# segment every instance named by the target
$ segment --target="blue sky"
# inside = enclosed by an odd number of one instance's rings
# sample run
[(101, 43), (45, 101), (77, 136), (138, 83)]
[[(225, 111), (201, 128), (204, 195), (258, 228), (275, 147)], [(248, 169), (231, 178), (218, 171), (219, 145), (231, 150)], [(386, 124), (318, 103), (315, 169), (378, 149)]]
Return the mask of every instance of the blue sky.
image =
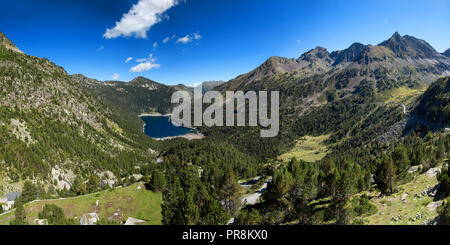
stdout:
[[(450, 47), (450, 1), (438, 0), (423, 1), (411, 0), (322, 1), (304, 0), (99, 0), (66, 0), (62, 1), (48, 0), (18, 0), (12, 1), (0, 0), (0, 29), (23, 51), (31, 55), (47, 58), (66, 69), (70, 74), (79, 73), (101, 80), (111, 80), (115, 73), (118, 80), (127, 81), (140, 75), (165, 84), (185, 83), (189, 85), (208, 80), (228, 80), (255, 68), (271, 56), (296, 57), (317, 46), (322, 46), (331, 51), (345, 48), (357, 41), (366, 44), (377, 44), (388, 38), (397, 30), (402, 35), (408, 34), (425, 40), (441, 53)], [(168, 36), (170, 41), (162, 43)], [(130, 56), (130, 61), (125, 63)]]

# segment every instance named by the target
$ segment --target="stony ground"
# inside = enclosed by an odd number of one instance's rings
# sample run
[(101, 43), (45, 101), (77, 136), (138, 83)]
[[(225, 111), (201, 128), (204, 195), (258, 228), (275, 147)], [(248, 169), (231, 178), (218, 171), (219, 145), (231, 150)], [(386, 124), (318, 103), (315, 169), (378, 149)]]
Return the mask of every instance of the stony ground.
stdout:
[(380, 193), (376, 192), (370, 193), (369, 196), (372, 197), (371, 202), (377, 206), (378, 212), (368, 218), (368, 223), (378, 225), (419, 225), (432, 223), (438, 215), (436, 209), (443, 202), (439, 201), (434, 201), (432, 195), (428, 194), (435, 190), (438, 183), (436, 177), (437, 169), (430, 169), (428, 172), (418, 175), (410, 182), (398, 187), (399, 191), (393, 195), (380, 197)]

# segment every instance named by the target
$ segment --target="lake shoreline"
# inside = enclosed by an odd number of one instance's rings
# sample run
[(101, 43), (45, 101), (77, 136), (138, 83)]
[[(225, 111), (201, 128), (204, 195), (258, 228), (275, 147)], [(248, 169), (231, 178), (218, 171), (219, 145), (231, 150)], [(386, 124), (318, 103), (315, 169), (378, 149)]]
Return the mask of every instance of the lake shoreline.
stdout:
[(170, 113), (164, 114), (157, 112), (151, 112), (149, 113), (142, 113), (137, 116), (139, 117), (154, 116), (162, 116), (166, 117), (168, 116), (172, 116), (172, 114)]
[[(205, 135), (199, 132), (197, 128), (191, 127), (193, 126), (189, 127), (181, 126), (184, 128), (194, 130), (196, 131), (196, 133), (190, 132), (181, 135), (164, 137), (160, 138), (156, 138), (149, 135), (145, 132), (145, 128), (147, 124), (144, 119), (143, 130), (143, 132), (149, 137), (158, 141), (172, 140), (173, 139), (180, 138), (184, 138), (190, 140), (201, 139), (205, 138)], [(180, 127), (170, 122), (170, 118), (173, 114), (162, 114), (158, 112), (153, 112), (155, 113), (142, 113), (138, 115), (141, 119), (144, 117), (169, 117), (169, 122), (175, 126)]]
[(162, 138), (152, 138), (158, 141), (172, 140), (173, 139), (180, 138), (184, 138), (190, 140), (202, 139), (206, 136), (201, 133), (190, 133), (186, 134), (177, 136), (166, 137)]

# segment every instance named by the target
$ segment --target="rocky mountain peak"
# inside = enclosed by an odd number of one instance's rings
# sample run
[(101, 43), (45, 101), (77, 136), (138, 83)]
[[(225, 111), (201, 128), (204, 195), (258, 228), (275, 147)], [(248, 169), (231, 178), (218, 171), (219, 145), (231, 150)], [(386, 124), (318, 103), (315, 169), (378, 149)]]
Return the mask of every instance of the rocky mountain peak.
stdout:
[(401, 39), (402, 37), (397, 30), (392, 36), (391, 38), (394, 39)]
[(251, 77), (259, 78), (260, 76), (264, 76), (274, 74), (280, 72), (290, 72), (296, 69), (296, 63), (295, 59), (291, 59), (277, 56), (272, 56), (267, 60), (260, 66), (254, 70), (254, 74), (251, 75)]
[(427, 58), (431, 59), (440, 57), (441, 55), (430, 45), (425, 41), (408, 35), (402, 36), (396, 31), (391, 38), (379, 44), (381, 46), (391, 49), (395, 55), (401, 58)]
[(330, 55), (326, 48), (325, 48), (318, 46), (317, 47), (303, 54), (298, 60), (303, 60), (311, 62), (315, 61), (319, 59), (329, 59), (329, 55)]
[(335, 65), (346, 62), (353, 62), (360, 58), (363, 51), (367, 49), (367, 46), (357, 42), (355, 42), (348, 48), (344, 50), (335, 51), (330, 54), (330, 57), (334, 60), (334, 64), (332, 65)]
[(157, 86), (162, 85), (154, 81), (149, 79), (142, 76), (137, 76), (139, 77), (136, 77), (128, 83), (131, 85), (139, 86), (146, 85), (157, 85)]

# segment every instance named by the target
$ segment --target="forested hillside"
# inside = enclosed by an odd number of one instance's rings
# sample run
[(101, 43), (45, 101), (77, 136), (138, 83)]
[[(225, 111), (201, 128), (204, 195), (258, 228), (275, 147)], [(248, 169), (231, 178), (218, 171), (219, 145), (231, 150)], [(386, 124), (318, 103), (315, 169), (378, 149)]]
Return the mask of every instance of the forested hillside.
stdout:
[[(302, 224), (364, 224), (368, 222), (366, 218), (377, 213), (377, 208), (369, 201), (386, 195), (388, 196), (403, 190), (398, 188), (402, 184), (410, 182), (418, 174), (410, 171), (411, 167), (417, 167), (420, 173), (424, 173), (433, 168), (441, 168), (445, 163), (450, 147), (450, 137), (446, 134), (439, 133), (433, 136), (430, 132), (424, 139), (415, 134), (409, 135), (400, 141), (390, 144), (384, 144), (377, 142), (365, 146), (330, 154), (323, 159), (312, 164), (294, 158), (286, 163), (272, 165), (273, 179), (263, 197), (264, 202), (244, 209), (236, 219), (236, 224), (285, 224), (289, 223)], [(439, 186), (439, 191), (435, 198), (440, 201), (448, 195), (446, 184)], [(445, 183), (447, 174), (442, 174), (439, 179)], [(446, 172), (445, 168), (441, 171)], [(433, 222), (429, 220), (425, 222)]]
[(423, 120), (432, 124), (443, 126), (447, 126), (450, 120), (450, 84), (449, 77), (445, 77), (434, 82), (421, 97), (419, 104), (415, 109), (414, 113), (422, 118)]
[(0, 194), (10, 191), (20, 191), (26, 180), (42, 188), (38, 197), (57, 195), (71, 195), (85, 193), (128, 182), (131, 175), (140, 173), (153, 164), (155, 157), (152, 153), (156, 145), (154, 141), (144, 135), (140, 128), (143, 124), (136, 116), (122, 110), (108, 101), (100, 98), (71, 79), (63, 68), (58, 66), (46, 59), (26, 55), (12, 48), (9, 39), (5, 46), (5, 40), (0, 45), (0, 162)]
[(170, 113), (173, 106), (171, 103), (171, 97), (173, 93), (180, 90), (190, 92), (192, 95), (193, 89), (181, 84), (174, 86), (170, 86), (158, 83), (143, 77), (137, 77), (128, 83), (124, 82), (110, 81), (102, 82), (88, 78), (80, 74), (70, 76), (76, 82), (87, 88), (95, 94), (106, 99), (123, 110), (130, 112), (136, 115), (155, 112), (163, 114)]
[[(422, 95), (416, 98), (411, 104), (416, 105), (410, 120), (419, 121), (416, 117), (421, 117), (421, 126), (414, 129), (404, 128), (410, 133), (405, 137), (392, 139), (387, 143), (383, 143), (377, 139), (364, 138), (365, 128), (358, 129), (351, 141), (347, 140), (340, 144), (333, 146), (334, 150), (325, 157), (313, 164), (294, 158), (289, 161), (272, 165), (272, 170), (267, 171), (273, 175), (273, 179), (263, 197), (264, 201), (257, 205), (247, 207), (241, 211), (235, 222), (237, 224), (284, 224), (288, 223), (303, 224), (366, 224), (370, 222), (370, 217), (376, 215), (380, 216), (372, 200), (378, 200), (385, 195), (389, 196), (395, 193), (403, 198), (399, 205), (406, 206), (408, 192), (404, 192), (399, 186), (412, 181), (421, 174), (437, 172), (438, 185), (429, 187), (420, 193), (415, 195), (413, 201), (420, 198), (424, 192), (432, 198), (434, 205), (443, 205), (437, 209), (439, 217), (432, 217), (428, 220), (423, 218), (421, 213), (404, 222), (412, 223), (419, 219), (424, 224), (448, 224), (449, 217), (448, 208), (449, 203), (448, 174), (448, 158), (450, 150), (450, 139), (448, 129), (444, 129), (450, 122), (445, 116), (448, 111), (449, 100), (448, 93), (448, 77), (436, 80)], [(390, 126), (389, 121), (381, 115), (376, 117)], [(427, 127), (427, 123), (440, 125), (441, 128)], [(391, 218), (391, 224), (403, 218)], [(377, 125), (376, 120), (370, 119), (372, 126)], [(327, 129), (318, 127), (318, 133)], [(427, 209), (434, 206), (425, 205)], [(362, 142), (371, 142), (366, 145)], [(347, 109), (340, 112), (345, 113)]]

